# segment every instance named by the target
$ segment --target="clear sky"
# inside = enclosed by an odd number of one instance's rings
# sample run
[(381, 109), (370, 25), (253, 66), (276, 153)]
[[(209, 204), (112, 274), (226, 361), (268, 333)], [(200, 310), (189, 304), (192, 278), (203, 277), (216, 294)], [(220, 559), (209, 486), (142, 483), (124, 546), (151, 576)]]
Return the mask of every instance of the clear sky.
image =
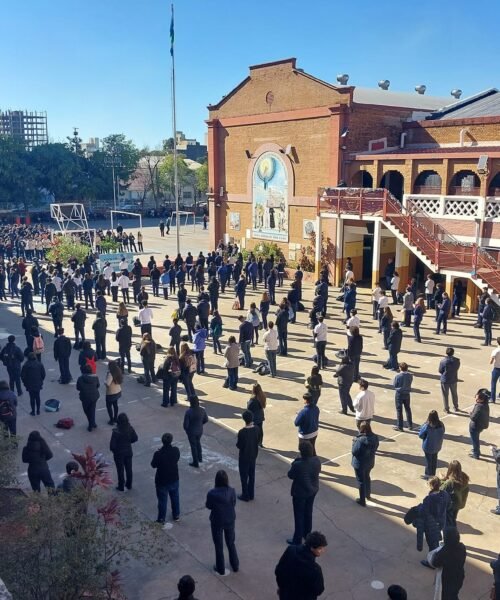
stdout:
[[(345, 3), (338, 0), (218, 0), (175, 0), (175, 31), (177, 102), (177, 129), (203, 142), (208, 103), (214, 103), (247, 76), (249, 65), (296, 56), (300, 67), (318, 77), (334, 83), (337, 72), (350, 73), (350, 85), (375, 86), (378, 80), (388, 78), (393, 90), (412, 90), (416, 84), (426, 83), (428, 95), (448, 96), (451, 89), (459, 86), (466, 96), (498, 84), (498, 28), (500, 4), (493, 0), (421, 0), (412, 3), (400, 0), (351, 0)], [(54, 141), (62, 140), (77, 125), (85, 142), (91, 136), (103, 137), (110, 133), (124, 133), (138, 145), (154, 147), (171, 135), (170, 64), (169, 44), (170, 2), (159, 0), (5, 0), (0, 43), (0, 109), (46, 110), (48, 114), (49, 134)]]

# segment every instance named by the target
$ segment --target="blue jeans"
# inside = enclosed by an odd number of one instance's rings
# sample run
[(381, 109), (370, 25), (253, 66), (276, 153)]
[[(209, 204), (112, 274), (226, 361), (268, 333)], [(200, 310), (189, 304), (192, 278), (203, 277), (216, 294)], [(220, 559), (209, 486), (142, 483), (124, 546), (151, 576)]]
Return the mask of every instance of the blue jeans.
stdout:
[(249, 368), (252, 364), (252, 358), (250, 348), (251, 344), (251, 340), (247, 340), (241, 343), (241, 349), (244, 355), (244, 357), (245, 367)]
[(205, 369), (204, 354), (204, 350), (196, 350), (195, 353), (197, 361), (197, 374), (204, 373)]
[(447, 321), (448, 315), (445, 314), (440, 311), (438, 315), (437, 320), (436, 333), (440, 334), (441, 329), (441, 325), (443, 329), (443, 333), (447, 334)]
[(491, 378), (491, 402), (495, 402), (496, 400), (496, 386), (497, 382), (500, 377), (500, 367), (496, 367), (492, 369)]
[(437, 465), (438, 453), (430, 453), (424, 452), (426, 461), (425, 475), (429, 477), (434, 476), (436, 472)]
[(238, 382), (238, 367), (234, 367), (236, 368), (229, 368), (227, 369), (228, 375), (226, 379), (225, 386), (225, 387), (229, 387), (231, 389), (236, 389)]
[(485, 344), (490, 345), (492, 341), (492, 322), (491, 320), (483, 319), (483, 323), (484, 337), (485, 335), (484, 342)]
[(172, 515), (174, 519), (178, 517), (180, 513), (179, 490), (179, 481), (178, 481), (160, 486), (156, 485), (156, 491), (158, 502), (158, 522), (165, 522), (167, 509), (168, 497), (170, 497), (172, 508)]
[(276, 359), (277, 351), (275, 350), (265, 350), (265, 354), (268, 361), (269, 365), (270, 372), (272, 377), (276, 377)]
[(281, 356), (287, 356), (287, 330), (283, 331), (284, 330), (278, 330), (279, 351), (278, 349), (278, 351)]
[(172, 374), (167, 373), (164, 377), (163, 382), (163, 396), (162, 405), (166, 406), (170, 404), (172, 406), (177, 403), (177, 388), (178, 378), (171, 375)]
[(389, 351), (388, 368), (390, 369), (397, 370), (399, 366), (398, 361), (398, 357), (397, 353), (393, 353)]
[(234, 522), (231, 526), (220, 527), (213, 524), (211, 524), (212, 538), (215, 546), (216, 562), (216, 569), (222, 576), (225, 572), (225, 567), (223, 541), (223, 534), (225, 539), (228, 550), (230, 563), (233, 571), (237, 571), (239, 568), (239, 560), (235, 544), (235, 531)]
[(472, 452), (476, 458), (480, 458), (480, 430), (474, 427), (471, 422), (469, 425), (469, 431), (472, 444)]
[(414, 320), (413, 326), (414, 338), (419, 342), (421, 341), (420, 330), (420, 325), (421, 321), (416, 321)]
[(370, 476), (371, 468), (367, 467), (363, 468), (355, 468), (354, 470), (359, 489), (359, 498), (362, 505), (366, 504), (366, 498), (371, 496), (371, 480)]

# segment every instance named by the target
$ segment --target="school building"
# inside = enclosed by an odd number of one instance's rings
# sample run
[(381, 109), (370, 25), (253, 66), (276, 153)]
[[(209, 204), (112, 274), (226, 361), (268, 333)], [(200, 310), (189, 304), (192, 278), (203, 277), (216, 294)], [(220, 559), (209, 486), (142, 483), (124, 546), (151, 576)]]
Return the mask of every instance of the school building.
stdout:
[[(494, 88), (465, 99), (436, 98), (420, 93), (407, 93), (327, 83), (297, 68), (295, 58), (250, 67), (249, 75), (219, 102), (208, 107), (209, 201), (211, 243), (214, 248), (221, 239), (232, 238), (244, 248), (252, 248), (267, 240), (278, 243), (290, 261), (299, 258), (301, 248), (310, 244), (311, 231), (329, 240), (332, 250), (330, 268), (337, 281), (341, 278), (346, 257), (352, 257), (356, 279), (375, 284), (382, 275), (389, 256), (394, 258), (403, 283), (415, 275), (422, 285), (428, 271), (441, 274), (449, 291), (458, 277), (468, 286), (467, 306), (472, 309), (479, 288), (488, 287), (496, 296), (500, 291), (498, 260), (500, 249), (500, 93)], [(320, 260), (320, 245), (316, 244), (316, 269)]]

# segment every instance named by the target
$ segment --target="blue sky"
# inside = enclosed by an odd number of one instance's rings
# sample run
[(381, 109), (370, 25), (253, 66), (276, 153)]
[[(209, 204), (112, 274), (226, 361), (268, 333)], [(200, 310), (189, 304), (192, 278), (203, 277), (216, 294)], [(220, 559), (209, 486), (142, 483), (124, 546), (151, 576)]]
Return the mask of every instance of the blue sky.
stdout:
[[(423, 0), (417, 2), (352, 0), (342, 3), (331, 0), (275, 0), (175, 0), (177, 108), (177, 128), (203, 142), (207, 104), (216, 102), (247, 75), (249, 65), (295, 56), (300, 68), (333, 83), (338, 72), (350, 73), (350, 85), (375, 86), (378, 79), (390, 79), (392, 90), (412, 90), (417, 83), (426, 83), (428, 95), (448, 96), (451, 89), (458, 86), (467, 95), (500, 84), (494, 75), (498, 72), (497, 24), (500, 16), (500, 4), (487, 0)], [(78, 125), (82, 139), (123, 132), (141, 146), (155, 147), (171, 134), (170, 65), (169, 44), (170, 2), (157, 0), (25, 0), (20, 2), (5, 1), (9, 6), (0, 37), (0, 108), (47, 110), (50, 136), (55, 142), (62, 139)]]

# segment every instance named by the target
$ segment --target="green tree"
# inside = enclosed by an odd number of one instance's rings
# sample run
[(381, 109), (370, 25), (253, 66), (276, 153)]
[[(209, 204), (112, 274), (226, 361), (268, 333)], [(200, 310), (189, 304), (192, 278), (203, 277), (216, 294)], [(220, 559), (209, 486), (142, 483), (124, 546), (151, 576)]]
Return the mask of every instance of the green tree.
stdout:
[(174, 137), (170, 137), (165, 140), (163, 140), (162, 146), (164, 151), (168, 153), (172, 153), (174, 149)]
[(115, 167), (115, 173), (118, 178), (125, 182), (129, 181), (137, 167), (140, 157), (140, 152), (133, 142), (126, 138), (125, 134), (112, 134), (103, 139), (103, 150), (107, 164), (110, 166), (114, 163)]
[[(159, 177), (161, 188), (170, 194), (170, 197), (175, 201), (174, 180), (174, 156), (169, 153), (159, 167)], [(182, 186), (190, 184), (192, 181), (193, 175), (191, 170), (187, 166), (184, 161), (184, 156), (178, 154), (177, 159), (177, 165), (179, 192)]]
[(195, 177), (196, 187), (197, 191), (201, 194), (205, 194), (208, 190), (208, 165), (206, 162), (201, 164), (203, 165), (195, 171)]
[(82, 263), (88, 255), (90, 250), (90, 246), (74, 240), (73, 238), (68, 235), (56, 235), (47, 254), (47, 258), (52, 263), (60, 262), (65, 265), (70, 259), (75, 258), (77, 259), (79, 263)]
[(39, 204), (40, 196), (39, 186), (37, 181), (39, 173), (29, 160), (29, 154), (21, 141), (13, 137), (7, 136), (0, 136), (0, 205), (3, 208), (16, 208), (21, 203), (27, 213), (32, 206)]
[(85, 198), (88, 181), (86, 170), (86, 159), (71, 151), (67, 144), (53, 143), (34, 147), (29, 154), (29, 162), (38, 173), (37, 182), (39, 188), (43, 188), (53, 195), (56, 202), (62, 202), (81, 199)]

